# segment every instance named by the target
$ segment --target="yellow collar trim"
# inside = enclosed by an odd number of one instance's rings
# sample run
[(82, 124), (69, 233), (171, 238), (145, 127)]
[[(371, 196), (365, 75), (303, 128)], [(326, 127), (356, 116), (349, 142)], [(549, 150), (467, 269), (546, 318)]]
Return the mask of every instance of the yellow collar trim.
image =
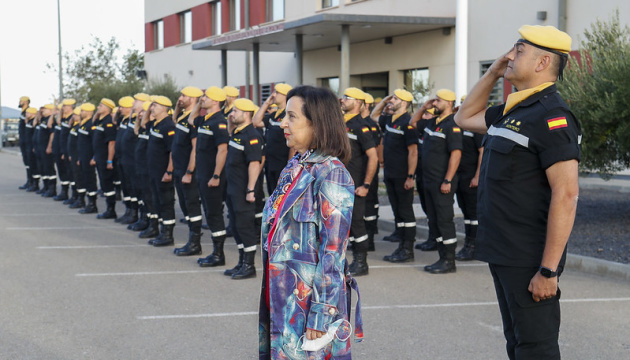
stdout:
[(346, 122), (350, 120), (356, 116), (360, 114), (353, 114), (347, 113), (345, 114), (344, 115), (344, 121)]
[(553, 82), (546, 82), (533, 88), (527, 89), (513, 93), (509, 94), (505, 104), (505, 109), (504, 107), (503, 115), (504, 115), (517, 105), (534, 94), (541, 91), (554, 84)]
[(224, 113), (228, 113), (233, 107), (233, 105), (229, 105), (231, 106), (225, 108), (224, 111)]
[(284, 109), (278, 109), (275, 114), (274, 118), (276, 118), (277, 120), (278, 116), (286, 109), (282, 108)]
[(91, 118), (88, 117), (88, 118), (81, 120), (80, 125), (81, 126), (82, 126), (90, 120)]
[(392, 116), (392, 123), (396, 121), (399, 117), (403, 115), (405, 113), (400, 113), (402, 114), (396, 114)]
[(250, 124), (246, 124), (236, 128), (233, 133), (235, 134), (241, 131)]
[(179, 116), (178, 121), (182, 120), (185, 117), (189, 115), (191, 111), (183, 111), (182, 115), (180, 115), (180, 118)]
[(208, 113), (204, 118), (204, 120), (207, 120), (215, 114), (217, 112), (211, 112), (213, 113)]

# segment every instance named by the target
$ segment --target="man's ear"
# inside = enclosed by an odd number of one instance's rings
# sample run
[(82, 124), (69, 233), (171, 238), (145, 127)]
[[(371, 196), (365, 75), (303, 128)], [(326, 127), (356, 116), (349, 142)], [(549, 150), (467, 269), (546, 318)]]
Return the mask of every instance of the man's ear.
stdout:
[(545, 70), (546, 69), (551, 66), (552, 62), (551, 56), (548, 54), (543, 54), (541, 55), (540, 55), (537, 61), (536, 72), (540, 72)]

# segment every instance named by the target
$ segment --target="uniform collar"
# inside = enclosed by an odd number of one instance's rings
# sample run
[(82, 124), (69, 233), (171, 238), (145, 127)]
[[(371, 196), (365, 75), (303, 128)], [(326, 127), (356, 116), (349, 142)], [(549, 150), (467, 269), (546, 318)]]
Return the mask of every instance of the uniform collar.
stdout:
[(184, 110), (180, 116), (179, 115), (178, 122), (183, 119), (191, 113), (190, 109), (189, 111)]
[(231, 105), (225, 108), (224, 109), (224, 113), (226, 113), (226, 114), (232, 110), (233, 106), (234, 105)]
[(447, 118), (451, 115), (453, 114), (449, 114), (441, 117), (437, 117), (436, 120), (436, 125), (437, 125)]
[(275, 114), (274, 117), (276, 120), (285, 110), (285, 108), (281, 108), (283, 109), (278, 109)]
[(171, 116), (168, 116), (164, 117), (165, 118), (159, 120), (155, 120), (155, 121), (153, 125), (154, 127), (158, 125), (161, 122), (166, 119), (169, 119), (170, 117)]
[(528, 89), (509, 94), (504, 107), (503, 115), (507, 114), (510, 110), (516, 106), (536, 93), (540, 92), (545, 89), (553, 85), (553, 82), (546, 82), (535, 87)]
[(402, 113), (400, 114), (396, 114), (392, 115), (392, 123), (393, 123), (399, 118), (403, 115), (407, 113)]
[(90, 120), (89, 116), (88, 118), (81, 120), (80, 125), (81, 126), (82, 126)]
[(236, 128), (233, 133), (234, 135), (238, 133), (239, 132), (240, 132), (248, 126), (251, 124), (247, 124)]
[(213, 113), (208, 113), (204, 118), (204, 120), (208, 120), (210, 118), (215, 114), (218, 112), (211, 112)]
[(356, 113), (358, 114), (351, 114), (347, 113), (345, 114), (344, 115), (344, 121), (347, 122), (360, 114)]

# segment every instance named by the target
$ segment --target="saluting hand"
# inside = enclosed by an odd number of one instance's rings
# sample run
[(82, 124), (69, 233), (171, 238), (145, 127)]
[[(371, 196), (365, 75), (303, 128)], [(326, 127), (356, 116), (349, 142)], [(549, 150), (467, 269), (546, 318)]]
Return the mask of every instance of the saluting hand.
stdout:
[(488, 70), (488, 72), (494, 76), (494, 77), (499, 78), (503, 77), (507, 68), (509, 60), (506, 55), (513, 49), (509, 49), (511, 50), (507, 52), (500, 57), (495, 60)]

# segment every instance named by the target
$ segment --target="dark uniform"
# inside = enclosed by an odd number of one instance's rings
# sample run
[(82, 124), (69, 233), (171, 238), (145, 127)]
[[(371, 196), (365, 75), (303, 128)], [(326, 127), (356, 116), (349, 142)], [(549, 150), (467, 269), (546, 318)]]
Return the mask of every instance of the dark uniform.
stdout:
[(242, 253), (255, 252), (260, 239), (260, 234), (256, 232), (255, 219), (256, 205), (245, 200), (248, 192), (248, 170), (250, 162), (261, 162), (263, 154), (263, 139), (259, 132), (254, 127), (252, 123), (243, 128), (235, 129), (228, 144), (228, 151), (225, 168), (227, 179), (227, 204), (235, 238), (238, 248)]
[(281, 172), (287, 164), (290, 151), (286, 144), (286, 139), (284, 135), (284, 130), (279, 126), (285, 115), (285, 109), (281, 109), (272, 114), (268, 114), (263, 117), (263, 121), (265, 126), (265, 144), (267, 156), (265, 162), (265, 175), (267, 183), (267, 190), (268, 194), (272, 194), (277, 184)]
[[(119, 173), (122, 178), (122, 190), (124, 195), (123, 200), (128, 202), (126, 204), (129, 211), (126, 219), (122, 219), (120, 223), (130, 225), (138, 221), (138, 192), (136, 188), (136, 175), (135, 152), (137, 137), (134, 131), (135, 121), (137, 122), (136, 113), (122, 120), (117, 133), (117, 146), (120, 142), (119, 148), (120, 152), (118, 153)], [(131, 229), (131, 226), (127, 228)]]
[(66, 145), (66, 152), (69, 166), (72, 176), (70, 180), (76, 194), (75, 200), (69, 204), (69, 208), (83, 208), (85, 205), (85, 198), (86, 190), (82, 175), (81, 168), (77, 163), (79, 159), (78, 137), (79, 137), (80, 122), (76, 122), (70, 129)]
[(96, 173), (95, 167), (90, 164), (90, 162), (93, 158), (94, 154), (93, 150), (92, 139), (95, 127), (92, 123), (92, 119), (87, 118), (81, 121), (78, 131), (78, 135), (77, 146), (79, 154), (78, 159), (80, 163), (81, 171), (88, 198), (88, 201), (85, 208), (79, 211), (81, 213), (93, 213), (97, 212), (96, 198), (97, 194)]
[[(153, 125), (153, 121), (149, 121), (144, 129), (141, 125), (138, 131), (137, 140), (134, 151), (134, 157), (135, 173), (134, 182), (141, 213), (146, 214), (147, 224), (135, 224), (131, 229), (135, 231), (141, 231), (139, 238), (150, 238), (158, 235), (159, 231), (158, 222), (158, 215), (153, 198), (151, 183), (149, 176), (148, 158), (147, 153), (150, 136), (150, 130)], [(140, 118), (135, 121), (141, 121)]]
[[(99, 119), (96, 119), (94, 126), (94, 132), (92, 138), (93, 143), (94, 159), (96, 162), (96, 166), (98, 173), (100, 185), (106, 198), (107, 210), (101, 217), (107, 219), (116, 217), (115, 209), (116, 195), (114, 184), (114, 170), (106, 168), (109, 162), (108, 158), (109, 142), (116, 140), (117, 129), (112, 120), (112, 116), (108, 114)], [(113, 166), (113, 158), (111, 162)]]
[(73, 116), (72, 111), (68, 117), (60, 119), (60, 124), (55, 126), (52, 148), (53, 155), (57, 166), (57, 171), (61, 186), (61, 191), (58, 196), (54, 197), (54, 200), (61, 201), (67, 200), (68, 196), (68, 190), (71, 180), (71, 171), (68, 164), (67, 146), (68, 136), (70, 128), (70, 121)]
[(440, 189), (445, 179), (452, 150), (462, 150), (462, 128), (456, 127), (452, 113), (439, 121), (438, 117), (431, 119), (424, 130), (422, 151), (423, 183), (425, 196), (427, 216), (429, 221), (429, 238), (436, 239), (440, 256), (440, 262), (429, 266), (424, 269), (433, 272), (445, 272), (443, 265), (448, 266), (448, 272), (455, 270), (454, 259), (457, 240), (455, 225), (453, 221), (454, 213), (453, 209), (454, 199), (454, 194), (457, 190), (458, 179), (457, 174), (451, 180), (451, 191), (447, 194), (443, 194)]
[(29, 178), (31, 179), (30, 185), (27, 189), (27, 191), (31, 192), (39, 190), (39, 186), (40, 174), (37, 161), (37, 156), (35, 152), (34, 143), (34, 135), (36, 126), (34, 126), (34, 118), (29, 121), (26, 121), (23, 135), (20, 136), (23, 137), (24, 145), (27, 157), (27, 161), (29, 174)]
[(389, 200), (395, 219), (396, 232), (401, 239), (397, 250), (390, 256), (384, 257), (386, 261), (398, 262), (399, 254), (403, 254), (404, 262), (413, 259), (413, 244), (415, 240), (416, 228), (415, 215), (413, 209), (413, 200), (414, 194), (413, 189), (405, 190), (404, 184), (409, 175), (408, 162), (408, 146), (417, 145), (417, 132), (409, 123), (411, 117), (407, 112), (398, 116), (389, 116), (383, 115), (379, 120), (384, 132), (383, 146), (384, 168), (384, 182), (386, 186)]
[[(226, 185), (226, 172), (222, 170), (221, 174), (216, 174), (215, 169), (218, 146), (229, 142), (230, 138), (227, 128), (227, 123), (222, 111), (209, 114), (202, 118), (197, 131), (196, 154), (196, 171), (195, 175), (199, 186), (199, 191), (206, 216), (206, 220), (211, 232), (214, 248), (214, 253), (210, 256), (216, 256), (215, 261), (210, 262), (212, 266), (221, 265), (225, 264), (223, 252), (223, 245), (225, 241), (226, 233), (225, 225), (223, 215), (223, 208), (224, 196)], [(215, 187), (208, 187), (208, 183), (215, 174), (219, 176), (219, 186)], [(200, 264), (209, 262), (202, 258)], [(207, 264), (201, 266), (211, 266)]]
[[(373, 250), (373, 238), (375, 234), (378, 234), (379, 201), (378, 193), (379, 181), (378, 168), (374, 176), (370, 185), (370, 188), (366, 197), (365, 198), (365, 210), (364, 219), (369, 243), (370, 241), (371, 251)], [(379, 126), (371, 118), (369, 114), (364, 120), (365, 124), (369, 127), (373, 140), (374, 146), (377, 147), (381, 144), (383, 134)]]
[(18, 188), (22, 190), (28, 189), (32, 182), (31, 170), (29, 163), (29, 156), (27, 147), (27, 143), (30, 143), (30, 141), (25, 139), (26, 119), (26, 111), (27, 107), (23, 107), (19, 120), (18, 127), (19, 145), (22, 157), (23, 163), (25, 167), (26, 171), (26, 177), (27, 179), (25, 184)]
[[(488, 131), (483, 143), (484, 153), (481, 166), (478, 193), (479, 226), (475, 252), (475, 258), (489, 263), (502, 315), (509, 359), (516, 357), (530, 359), (559, 359), (558, 338), (560, 322), (560, 289), (555, 297), (535, 302), (528, 290), (529, 282), (539, 270), (546, 241), (548, 215), (551, 198), (551, 190), (545, 171), (557, 162), (580, 159), (581, 128), (579, 124), (557, 92), (556, 86), (552, 85), (526, 99), (503, 115), (504, 104), (488, 109), (485, 116)], [(564, 268), (565, 260), (564, 254), (557, 268), (558, 277)]]
[(478, 224), (477, 213), (477, 187), (470, 187), (470, 184), (476, 173), (479, 162), (479, 157), (483, 135), (464, 130), (462, 142), (463, 148), (462, 155), (458, 170), (458, 175), (459, 181), (456, 194), (458, 203), (464, 216), (464, 221), (466, 238), (464, 248), (456, 254), (456, 260), (471, 260), (476, 238)]
[[(178, 118), (173, 139), (172, 147), (173, 177), (175, 188), (177, 192), (180, 206), (188, 224), (189, 228), (189, 240), (184, 248), (175, 249), (175, 253), (179, 255), (193, 255), (201, 253), (201, 248), (200, 244), (202, 220), (199, 187), (196, 176), (189, 171), (190, 156), (193, 150), (192, 140), (197, 138), (197, 125), (200, 123), (197, 120), (195, 125), (190, 125), (188, 121), (190, 113), (185, 111)], [(182, 178), (187, 174), (191, 174), (191, 181), (187, 184), (183, 183)]]
[(131, 208), (131, 203), (130, 184), (126, 180), (127, 175), (126, 175), (121, 163), (121, 159), (123, 150), (122, 138), (128, 127), (129, 116), (123, 116), (122, 114), (118, 113), (116, 128), (115, 147), (113, 163), (116, 171), (115, 180), (119, 180), (122, 194), (122, 200), (126, 210), (124, 215), (116, 219), (116, 222), (120, 222), (126, 219), (129, 215)]
[(48, 123), (51, 116), (43, 117), (39, 126), (37, 145), (37, 152), (39, 155), (38, 160), (40, 164), (40, 168), (44, 185), (45, 192), (41, 193), (43, 197), (54, 197), (56, 194), (56, 187), (57, 177), (54, 166), (54, 155), (45, 153), (47, 149), (50, 139), (50, 134), (54, 131), (53, 126), (49, 127)]
[[(360, 114), (348, 115), (347, 113), (346, 118), (351, 117), (345, 123), (351, 149), (351, 159), (347, 162), (346, 167), (351, 176), (356, 187), (363, 186), (366, 174), (368, 162), (368, 157), (365, 152), (375, 147), (371, 131)], [(364, 219), (366, 204), (366, 197), (355, 196), (354, 201), (349, 241), (352, 242), (354, 260), (350, 266), (350, 272), (354, 274), (358, 271), (357, 267), (366, 262), (364, 257), (367, 253), (368, 247), (368, 237)], [(367, 264), (365, 264), (365, 270), (359, 272), (367, 274)]]
[(173, 139), (175, 132), (175, 125), (171, 117), (168, 116), (161, 120), (156, 120), (151, 126), (149, 130), (149, 139), (147, 149), (147, 161), (149, 165), (148, 170), (149, 177), (153, 199), (153, 203), (163, 227), (162, 235), (166, 234), (165, 241), (161, 241), (164, 237), (159, 237), (149, 241), (149, 245), (162, 246), (173, 244), (172, 232), (176, 222), (175, 218), (174, 203), (175, 192), (173, 182), (163, 182), (162, 179), (167, 170), (170, 158)]

